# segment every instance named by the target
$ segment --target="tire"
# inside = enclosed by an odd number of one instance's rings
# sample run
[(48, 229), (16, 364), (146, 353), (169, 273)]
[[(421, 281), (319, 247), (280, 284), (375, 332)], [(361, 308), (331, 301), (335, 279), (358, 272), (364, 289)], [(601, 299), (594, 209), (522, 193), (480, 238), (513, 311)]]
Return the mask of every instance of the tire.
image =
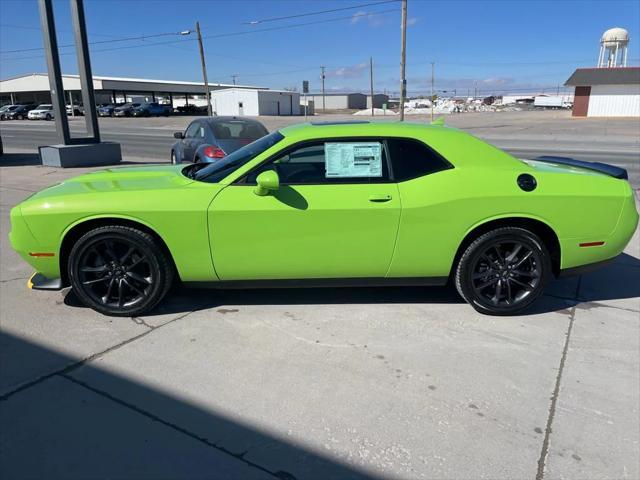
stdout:
[(50, 114), (47, 114), (45, 118), (47, 121), (51, 121), (52, 118)]
[(545, 245), (539, 237), (526, 229), (514, 227), (506, 227), (491, 231), (480, 236), (467, 247), (460, 258), (455, 271), (455, 284), (460, 296), (480, 313), (494, 315), (513, 315), (529, 307), (542, 293), (552, 274), (551, 257)]
[(175, 152), (174, 150), (171, 150), (171, 157), (170, 155), (171, 160), (171, 164), (175, 164), (174, 165), (178, 164)]
[(23, 120), (24, 118), (25, 117), (21, 114), (17, 114), (19, 115), (16, 115), (16, 119), (19, 120)]
[(113, 225), (99, 227), (83, 235), (74, 245), (68, 258), (68, 269), (71, 286), (78, 297), (85, 305), (103, 314), (111, 316), (138, 316), (152, 309), (165, 297), (173, 282), (174, 272), (172, 263), (157, 241), (152, 235), (132, 227)]

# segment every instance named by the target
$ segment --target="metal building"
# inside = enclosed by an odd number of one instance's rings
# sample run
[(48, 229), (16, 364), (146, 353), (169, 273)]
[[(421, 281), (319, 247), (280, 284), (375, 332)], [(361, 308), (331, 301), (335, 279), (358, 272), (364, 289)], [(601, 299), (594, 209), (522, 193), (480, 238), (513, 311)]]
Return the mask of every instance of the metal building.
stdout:
[[(206, 106), (205, 89), (203, 82), (176, 81), (130, 78), (97, 76), (93, 75), (93, 80), (96, 104), (105, 103), (117, 103), (135, 101), (157, 102), (175, 107), (188, 105)], [(19, 76), (0, 81), (0, 104), (41, 103), (51, 103), (48, 75), (40, 72), (27, 75)], [(63, 75), (63, 83), (67, 104), (72, 102), (76, 104), (81, 102), (80, 80), (78, 75)], [(263, 90), (263, 87), (231, 85), (229, 84), (209, 83), (210, 91), (228, 88), (242, 89)]]
[[(367, 108), (367, 95), (360, 93), (325, 93), (324, 98), (324, 108), (327, 110), (345, 110), (349, 109), (354, 110), (358, 110)], [(323, 94), (314, 93), (306, 95), (307, 101), (313, 101), (314, 103), (316, 112), (321, 112), (323, 108)]]
[[(389, 106), (389, 96), (385, 94), (373, 94), (373, 108), (383, 108), (385, 105)], [(366, 104), (366, 108), (372, 108), (371, 102), (372, 98), (372, 95), (367, 95)]]
[(619, 67), (615, 68), (578, 68), (564, 84), (575, 87), (574, 101), (572, 115), (578, 117), (640, 117), (640, 67)]
[(211, 93), (213, 112), (218, 115), (256, 116), (261, 115), (287, 116), (300, 114), (300, 94), (292, 91), (229, 88), (215, 91)]

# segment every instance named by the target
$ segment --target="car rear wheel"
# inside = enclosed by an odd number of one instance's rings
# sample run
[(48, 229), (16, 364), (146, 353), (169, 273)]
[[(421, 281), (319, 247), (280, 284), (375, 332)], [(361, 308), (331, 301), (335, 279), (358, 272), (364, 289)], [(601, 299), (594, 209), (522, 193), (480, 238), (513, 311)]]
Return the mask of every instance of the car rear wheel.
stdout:
[(17, 120), (23, 120), (24, 118), (25, 117), (21, 114), (17, 114), (16, 117)]
[(525, 229), (513, 227), (506, 227), (491, 231), (480, 236), (467, 247), (460, 259), (456, 268), (455, 281), (456, 287), (461, 296), (480, 313), (496, 315), (509, 315), (518, 313), (528, 307), (543, 291), (545, 285), (551, 277), (551, 258), (547, 249), (538, 236)]
[(46, 114), (45, 120), (46, 119), (48, 121), (50, 121), (52, 118), (50, 114)]
[(103, 314), (114, 316), (137, 316), (152, 309), (163, 299), (171, 286), (174, 274), (172, 265), (155, 238), (149, 234), (134, 228), (115, 225), (96, 228), (83, 235), (75, 244), (69, 256), (68, 269), (71, 284), (75, 293), (84, 304)]

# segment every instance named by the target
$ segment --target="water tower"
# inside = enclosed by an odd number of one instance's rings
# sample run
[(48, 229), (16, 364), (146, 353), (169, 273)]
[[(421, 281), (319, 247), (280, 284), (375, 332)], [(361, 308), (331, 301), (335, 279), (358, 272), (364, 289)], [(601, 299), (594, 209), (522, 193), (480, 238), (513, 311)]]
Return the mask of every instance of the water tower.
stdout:
[(605, 68), (626, 67), (627, 63), (627, 51), (629, 39), (628, 31), (622, 28), (611, 28), (603, 33), (600, 43), (601, 44), (598, 63), (598, 68)]

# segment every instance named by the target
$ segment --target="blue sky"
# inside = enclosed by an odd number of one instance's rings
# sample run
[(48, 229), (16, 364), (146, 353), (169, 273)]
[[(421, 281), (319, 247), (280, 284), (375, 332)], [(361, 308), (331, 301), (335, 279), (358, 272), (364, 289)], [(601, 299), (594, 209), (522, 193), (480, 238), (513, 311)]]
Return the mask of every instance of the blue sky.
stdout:
[[(400, 3), (386, 3), (319, 15), (248, 25), (251, 21), (372, 3), (380, 0), (152, 0), (84, 0), (90, 42), (109, 42), (92, 45), (92, 67), (95, 75), (124, 76), (178, 80), (201, 80), (201, 73), (195, 36), (169, 35), (133, 41), (111, 42), (116, 39), (174, 32), (192, 28), (197, 19), (202, 24), (209, 81), (230, 83), (235, 73), (238, 83), (281, 88), (301, 85), (302, 80), (310, 80), (312, 92), (320, 89), (320, 65), (326, 65), (326, 90), (369, 90), (368, 58), (374, 58), (376, 91), (398, 91), (400, 38)], [(594, 66), (597, 59), (600, 34), (615, 25), (630, 31), (629, 57), (633, 65), (640, 64), (640, 2), (636, 0), (623, 1), (454, 1), (408, 0), (407, 59), (408, 90), (415, 93), (427, 91), (430, 80), (430, 61), (436, 62), (436, 88), (465, 92), (475, 86), (483, 93), (550, 88), (563, 83), (577, 66)], [(0, 51), (27, 50), (0, 55), (0, 78), (47, 70), (41, 51), (32, 49), (43, 47), (36, 0), (0, 0)], [(73, 43), (68, 0), (58, 0), (55, 5), (59, 44)], [(77, 66), (73, 48), (64, 48), (61, 60), (64, 73), (77, 73)], [(298, 27), (292, 25), (322, 22)]]

